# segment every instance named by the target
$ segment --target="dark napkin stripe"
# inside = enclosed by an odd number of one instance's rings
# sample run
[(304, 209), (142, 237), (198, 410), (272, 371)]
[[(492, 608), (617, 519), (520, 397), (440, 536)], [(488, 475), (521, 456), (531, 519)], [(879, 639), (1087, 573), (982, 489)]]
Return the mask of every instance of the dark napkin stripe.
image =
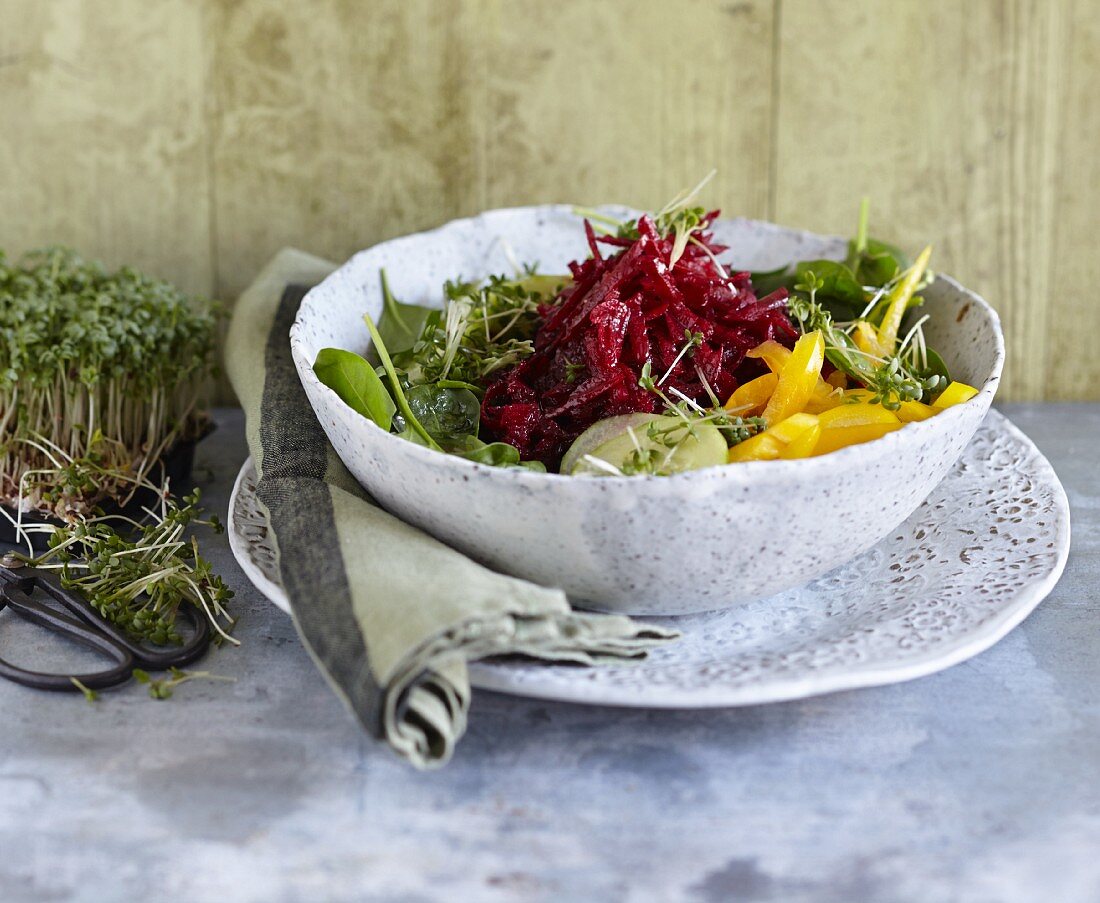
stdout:
[(291, 285), (286, 288), (280, 300), (265, 346), (265, 377), (261, 408), (260, 437), (262, 452), (262, 477), (308, 477), (323, 481), (326, 472), (328, 441), (302, 387), (291, 355), (289, 333), (308, 287)]
[(342, 691), (366, 728), (379, 737), (383, 734), (381, 692), (370, 667), (369, 654), (353, 611), (353, 603), (340, 548), (329, 485), (325, 481), (329, 444), (302, 387), (291, 356), (289, 332), (308, 286), (288, 286), (280, 301), (265, 347), (265, 376), (260, 415), (260, 442), (262, 450), (262, 473), (256, 493), (268, 510), (279, 549), (281, 577), (301, 632), (319, 662)]

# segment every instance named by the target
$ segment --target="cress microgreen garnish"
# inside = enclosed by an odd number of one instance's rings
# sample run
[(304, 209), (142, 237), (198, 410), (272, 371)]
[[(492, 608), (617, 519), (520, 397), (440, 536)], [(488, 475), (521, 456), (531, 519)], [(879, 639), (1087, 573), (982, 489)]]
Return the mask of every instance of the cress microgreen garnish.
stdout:
[(443, 311), (427, 313), (421, 333), (414, 344), (395, 357), (395, 363), (403, 369), (410, 384), (425, 384), (448, 380), (476, 387), (493, 374), (516, 363), (533, 352), (532, 339), (538, 323), (538, 307), (553, 295), (542, 294), (547, 285), (561, 283), (564, 277), (552, 277), (549, 281), (532, 273), (520, 279), (492, 275), (485, 284), (449, 280), (444, 286), (445, 306)]
[[(170, 493), (167, 483), (158, 486), (142, 474), (109, 465), (109, 450), (115, 443), (96, 433), (83, 457), (74, 458), (42, 436), (30, 439), (48, 456), (49, 466), (26, 472), (20, 482), (21, 500), (13, 513), (0, 508), (0, 513), (11, 522), (17, 535), (30, 546), (32, 533), (47, 536), (47, 551), (39, 556), (18, 556), (35, 568), (58, 571), (63, 588), (78, 591), (107, 620), (126, 631), (133, 639), (161, 645), (180, 643), (175, 621), (181, 605), (194, 605), (211, 624), (220, 640), (239, 644), (227, 634), (235, 622), (226, 607), (233, 594), (200, 554), (192, 529), (202, 526), (220, 532), (222, 528), (217, 516), (203, 518), (197, 489), (180, 502)], [(104, 514), (99, 507), (72, 509), (72, 498), (114, 498), (124, 505), (139, 489), (157, 500), (138, 521), (121, 513)], [(32, 497), (62, 523), (27, 523), (22, 519)]]
[[(119, 515), (87, 517), (50, 531), (48, 552), (28, 562), (38, 569), (58, 571), (63, 588), (78, 591), (101, 615), (136, 639), (159, 645), (179, 644), (182, 639), (175, 626), (177, 613), (182, 605), (193, 605), (207, 618), (221, 640), (240, 645), (228, 634), (235, 622), (225, 607), (234, 594), (199, 553), (197, 540), (190, 532), (196, 526), (206, 526), (220, 533), (222, 527), (216, 515), (203, 519), (197, 489), (180, 501), (163, 495), (159, 510), (147, 510), (147, 522), (138, 522)], [(127, 534), (116, 531), (116, 524), (128, 526)]]
[[(13, 524), (17, 538), (29, 544), (33, 533), (48, 535), (49, 550), (32, 564), (59, 571), (63, 586), (82, 592), (99, 613), (137, 639), (161, 644), (179, 641), (174, 617), (182, 604), (198, 606), (224, 640), (232, 623), (224, 607), (232, 594), (201, 556), (189, 529), (202, 523), (217, 528), (216, 518), (201, 519), (197, 493), (180, 501), (150, 479), (154, 466), (173, 445), (200, 436), (209, 419), (198, 407), (199, 395), (212, 370), (217, 314), (212, 305), (192, 299), (171, 285), (124, 266), (113, 273), (65, 248), (51, 248), (29, 254), (13, 265), (0, 253), (0, 498), (0, 513)], [(160, 501), (140, 522), (120, 514), (104, 515), (103, 507), (125, 508), (141, 490)], [(56, 519), (61, 525), (27, 523), (24, 516), (32, 510)]]
[[(55, 466), (49, 449), (56, 448), (79, 460), (104, 436), (109, 444), (99, 444), (100, 465), (144, 476), (173, 443), (199, 434), (206, 416), (196, 408), (200, 387), (211, 372), (215, 337), (216, 313), (166, 283), (125, 267), (111, 273), (65, 248), (51, 248), (26, 255), (18, 264), (9, 263), (0, 252), (0, 500), (10, 505), (22, 497), (18, 486), (26, 473)], [(70, 486), (63, 504), (73, 510), (88, 510), (103, 499), (82, 495), (78, 487)]]
[(76, 677), (70, 677), (69, 680), (74, 687), (81, 692), (88, 703), (94, 703), (98, 701), (99, 697), (99, 693), (88, 687)]
[(235, 682), (234, 678), (214, 674), (208, 671), (194, 672), (173, 667), (169, 669), (170, 677), (157, 679), (152, 678), (146, 671), (139, 669), (133, 670), (133, 677), (140, 684), (147, 686), (150, 698), (160, 701), (164, 701), (172, 698), (176, 689), (183, 684), (196, 680), (205, 680), (227, 682)]

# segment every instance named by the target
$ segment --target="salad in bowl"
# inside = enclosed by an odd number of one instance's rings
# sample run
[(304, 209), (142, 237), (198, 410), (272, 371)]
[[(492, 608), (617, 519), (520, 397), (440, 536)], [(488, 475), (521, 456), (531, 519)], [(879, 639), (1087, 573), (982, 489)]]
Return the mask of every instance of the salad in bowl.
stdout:
[(798, 585), (860, 554), (904, 519), (942, 478), (982, 420), (998, 381), (1004, 348), (996, 315), (979, 297), (930, 270), (930, 248), (912, 257), (868, 235), (866, 204), (854, 238), (846, 243), (745, 220), (723, 220), (688, 194), (650, 215), (617, 208), (581, 211), (556, 206), (498, 211), (364, 251), (307, 296), (291, 335), (295, 361), (311, 401), (343, 461), (369, 492), (394, 513), (502, 570), (565, 588), (579, 605), (639, 613), (678, 613), (724, 606)]

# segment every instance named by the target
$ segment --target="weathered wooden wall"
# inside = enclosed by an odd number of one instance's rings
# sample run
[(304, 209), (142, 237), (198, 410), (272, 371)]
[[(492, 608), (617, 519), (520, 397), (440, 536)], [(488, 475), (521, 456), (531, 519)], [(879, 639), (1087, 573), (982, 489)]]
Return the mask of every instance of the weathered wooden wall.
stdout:
[(338, 260), (373, 242), (488, 207), (550, 201), (657, 205), (715, 165), (720, 171), (710, 196), (727, 211), (825, 231), (849, 232), (860, 196), (872, 197), (875, 232), (910, 246), (934, 241), (938, 266), (985, 293), (1003, 315), (1011, 355), (1002, 398), (1099, 399), (1100, 255), (1094, 251), (1100, 205), (1100, 5), (1093, 0), (606, 0), (312, 0), (308, 3), (250, 0), (0, 0), (0, 246), (13, 253), (45, 243), (69, 242), (112, 263), (129, 261), (196, 291), (231, 300), (276, 249), (290, 243)]

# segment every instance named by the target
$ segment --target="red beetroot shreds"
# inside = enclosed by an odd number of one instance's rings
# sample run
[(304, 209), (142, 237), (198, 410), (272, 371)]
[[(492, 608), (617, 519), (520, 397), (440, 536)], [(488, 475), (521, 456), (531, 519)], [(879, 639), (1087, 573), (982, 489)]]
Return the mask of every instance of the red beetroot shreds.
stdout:
[[(493, 438), (516, 446), (525, 460), (540, 460), (553, 470), (572, 441), (594, 422), (617, 414), (660, 411), (660, 399), (638, 385), (646, 362), (662, 390), (676, 400), (674, 389), (706, 407), (711, 402), (700, 372), (722, 402), (742, 383), (764, 372), (759, 361), (746, 358), (746, 351), (771, 338), (790, 347), (797, 334), (786, 312), (787, 291), (781, 289), (759, 300), (755, 295), (747, 272), (719, 273), (712, 256), (726, 250), (704, 231), (719, 211), (712, 212), (695, 235), (707, 250), (689, 242), (675, 266), (669, 267), (673, 239), (660, 237), (649, 215), (638, 220), (638, 240), (596, 237), (589, 223), (584, 224), (592, 258), (569, 264), (574, 282), (542, 310), (533, 355), (501, 374), (487, 389), (482, 407), (482, 425)], [(675, 361), (689, 340), (685, 332), (702, 335), (702, 343)], [(611, 256), (601, 257), (597, 242), (616, 251)]]

